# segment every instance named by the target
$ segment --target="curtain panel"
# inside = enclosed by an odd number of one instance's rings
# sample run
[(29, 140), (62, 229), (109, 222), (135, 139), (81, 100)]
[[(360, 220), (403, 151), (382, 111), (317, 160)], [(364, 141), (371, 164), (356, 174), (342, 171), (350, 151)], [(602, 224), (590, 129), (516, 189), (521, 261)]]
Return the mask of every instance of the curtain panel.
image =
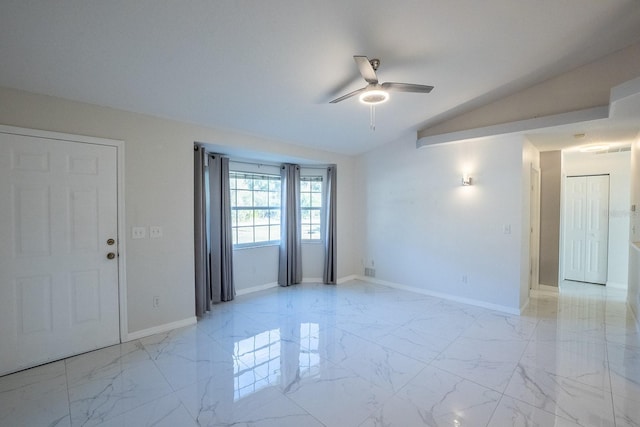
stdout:
[(233, 250), (231, 216), (229, 169), (229, 158), (216, 154), (210, 154), (208, 159), (209, 177), (210, 211), (210, 262), (212, 297), (214, 303), (234, 300), (235, 295), (233, 272)]
[(325, 208), (325, 214), (326, 222), (324, 240), (324, 257), (323, 280), (324, 284), (336, 284), (336, 238), (337, 234), (336, 225), (336, 187), (337, 169), (335, 164), (327, 168), (327, 179), (324, 204)]
[(210, 310), (211, 302), (211, 294), (209, 264), (208, 247), (208, 233), (206, 181), (206, 167), (207, 155), (204, 147), (200, 147), (196, 145), (194, 155), (194, 232), (195, 266), (195, 296), (196, 316), (200, 317), (205, 313)]
[(282, 187), (281, 200), (281, 236), (279, 252), (279, 262), (278, 281), (279, 285), (285, 287), (302, 282), (302, 262), (301, 239), (300, 206), (300, 166), (292, 164), (286, 164), (281, 167), (281, 183)]
[(195, 277), (196, 315), (201, 316), (212, 308), (210, 304), (233, 300), (235, 296), (235, 291), (233, 273), (233, 251), (229, 175), (229, 158), (216, 154), (208, 154), (203, 147), (196, 146), (194, 161), (194, 209)]

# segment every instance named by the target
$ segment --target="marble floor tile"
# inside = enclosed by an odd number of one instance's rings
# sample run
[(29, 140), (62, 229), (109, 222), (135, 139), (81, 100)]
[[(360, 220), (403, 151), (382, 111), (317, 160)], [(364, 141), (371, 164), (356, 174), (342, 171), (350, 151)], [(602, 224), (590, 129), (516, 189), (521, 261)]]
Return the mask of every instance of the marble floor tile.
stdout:
[(396, 398), (411, 402), (422, 419), (429, 420), (428, 425), (442, 426), (461, 425), (485, 425), (489, 420), (501, 397), (500, 393), (437, 368), (430, 366), (422, 371), (396, 394)]
[(506, 395), (524, 402), (582, 426), (614, 427), (615, 423), (612, 404), (612, 396), (610, 391), (597, 387), (586, 385), (574, 380), (549, 373), (541, 369), (531, 368), (519, 365), (505, 392)]
[(0, 377), (0, 426), (241, 426), (250, 427), (453, 426), (542, 426), (571, 427), (580, 426), (619, 427), (640, 426), (640, 336), (635, 318), (627, 306), (625, 292), (600, 286), (563, 282), (559, 294), (536, 294), (520, 317), (357, 280), (335, 286), (307, 283), (286, 288), (279, 287), (237, 297), (233, 302), (215, 304), (198, 324), (124, 343)]
[(520, 427), (579, 427), (580, 425), (551, 413), (545, 411), (521, 401), (511, 398), (507, 396), (503, 396), (490, 421), (487, 427), (503, 427), (507, 426)]
[(379, 387), (363, 379), (349, 370), (341, 367), (335, 367), (320, 371), (317, 375), (309, 376), (290, 389), (286, 394), (289, 398), (326, 426), (357, 426), (372, 413), (382, 407), (383, 403), (393, 395), (392, 390)]
[(66, 364), (67, 376), (70, 388), (85, 384), (97, 380), (108, 378), (113, 378), (136, 364), (151, 361), (150, 357), (140, 342), (136, 340), (83, 354), (66, 359)]
[(613, 400), (614, 410), (616, 427), (640, 427), (640, 401), (636, 398), (623, 397), (613, 394)]
[(174, 427), (178, 426), (183, 427), (199, 427), (181, 402), (175, 395), (171, 394), (152, 401), (127, 412), (110, 419), (99, 425), (102, 427)]
[(555, 343), (547, 341), (530, 341), (520, 361), (521, 365), (544, 370), (549, 373), (569, 378), (582, 383), (607, 390), (611, 389), (609, 366), (607, 359), (607, 349), (605, 344), (601, 343), (585, 341), (562, 341)]
[(448, 347), (455, 339), (455, 337), (448, 337), (441, 334), (435, 334), (420, 328), (414, 328), (409, 325), (403, 325), (383, 336), (378, 338), (376, 342), (385, 347), (412, 358), (428, 363), (432, 361)]
[(537, 321), (529, 318), (495, 312), (491, 312), (480, 316), (475, 320), (474, 324), (465, 330), (462, 335), (466, 337), (488, 339), (527, 340), (531, 337), (537, 325)]
[(64, 366), (64, 362), (57, 362), (0, 378), (0, 426), (71, 426), (71, 421), (69, 409), (69, 401), (67, 393), (67, 383)]
[(86, 426), (97, 425), (123, 413), (168, 394), (173, 390), (153, 361), (149, 360), (122, 367), (123, 369), (111, 375), (85, 382), (78, 386), (68, 388), (72, 424)]
[(524, 340), (486, 339), (459, 337), (431, 363), (431, 365), (440, 368), (469, 380), (501, 392), (505, 389), (528, 343)]

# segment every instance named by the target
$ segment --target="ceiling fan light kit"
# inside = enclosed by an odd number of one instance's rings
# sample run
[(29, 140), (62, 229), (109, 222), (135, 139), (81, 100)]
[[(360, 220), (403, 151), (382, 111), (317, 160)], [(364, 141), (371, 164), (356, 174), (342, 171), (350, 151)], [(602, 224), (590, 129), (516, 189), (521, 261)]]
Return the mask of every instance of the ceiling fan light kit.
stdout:
[(380, 60), (375, 58), (370, 60), (366, 56), (354, 55), (354, 59), (359, 69), (361, 75), (368, 84), (364, 87), (330, 101), (330, 103), (337, 103), (354, 96), (359, 95), (360, 102), (371, 107), (371, 121), (370, 128), (375, 131), (375, 116), (374, 107), (389, 100), (389, 91), (403, 92), (424, 93), (430, 93), (434, 86), (404, 83), (387, 82), (380, 84), (376, 72), (380, 64)]
[(389, 100), (389, 93), (381, 89), (370, 89), (372, 90), (367, 90), (361, 93), (359, 97), (360, 102), (367, 105), (376, 105), (381, 104)]
[(356, 90), (333, 100), (329, 103), (337, 103), (359, 94), (360, 101), (368, 105), (381, 103), (386, 101), (389, 97), (388, 93), (393, 91), (398, 92), (428, 93), (433, 90), (433, 86), (405, 83), (387, 82), (380, 84), (376, 72), (380, 64), (380, 59), (373, 59), (369, 60), (366, 56), (361, 56), (355, 55), (354, 59), (364, 80), (368, 83), (365, 87)]

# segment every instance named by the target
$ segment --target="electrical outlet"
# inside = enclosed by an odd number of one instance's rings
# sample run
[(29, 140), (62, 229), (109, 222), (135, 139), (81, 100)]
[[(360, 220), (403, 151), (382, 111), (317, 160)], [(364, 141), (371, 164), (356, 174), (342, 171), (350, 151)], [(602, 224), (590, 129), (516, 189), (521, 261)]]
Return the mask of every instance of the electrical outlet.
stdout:
[(133, 227), (132, 228), (132, 239), (142, 239), (146, 238), (146, 228), (144, 227), (135, 226)]
[(153, 306), (154, 308), (158, 308), (160, 304), (160, 297), (158, 296), (154, 296), (153, 299)]
[(150, 226), (149, 228), (149, 232), (150, 238), (161, 238), (163, 235), (163, 230), (161, 226)]
[(468, 277), (467, 275), (463, 275), (461, 279), (462, 283), (467, 284), (468, 282)]
[(506, 235), (511, 234), (511, 225), (509, 224), (507, 224), (503, 226), (503, 233)]

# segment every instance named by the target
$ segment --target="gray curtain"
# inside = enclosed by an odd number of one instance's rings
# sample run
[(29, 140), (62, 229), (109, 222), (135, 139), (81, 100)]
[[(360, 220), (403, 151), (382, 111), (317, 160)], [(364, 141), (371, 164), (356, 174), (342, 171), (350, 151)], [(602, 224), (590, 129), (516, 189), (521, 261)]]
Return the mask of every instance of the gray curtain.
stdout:
[(231, 219), (230, 187), (229, 178), (229, 158), (216, 154), (209, 154), (208, 166), (210, 205), (210, 234), (209, 238), (210, 246), (211, 300), (214, 303), (233, 300), (235, 296), (233, 273), (233, 249)]
[(300, 206), (300, 166), (291, 164), (286, 164), (281, 167), (281, 183), (282, 187), (281, 206), (281, 236), (279, 254), (279, 267), (278, 282), (280, 286), (288, 286), (302, 282), (301, 237)]
[(326, 284), (336, 284), (336, 192), (336, 179), (337, 175), (336, 166), (333, 165), (327, 168), (327, 179), (324, 204), (325, 210), (326, 226), (324, 238), (324, 258), (323, 281)]
[(207, 156), (205, 149), (196, 145), (194, 155), (194, 220), (195, 228), (194, 232), (195, 254), (195, 294), (196, 314), (199, 318), (210, 309), (211, 303), (211, 294), (209, 264), (208, 256), (207, 197), (207, 186), (205, 173)]
[(207, 153), (203, 147), (195, 146), (194, 161), (194, 246), (195, 252), (195, 295), (196, 315), (200, 317), (211, 309), (211, 303), (233, 300), (235, 294), (233, 279), (233, 253), (231, 224), (229, 178), (229, 159), (216, 154), (212, 155)]

